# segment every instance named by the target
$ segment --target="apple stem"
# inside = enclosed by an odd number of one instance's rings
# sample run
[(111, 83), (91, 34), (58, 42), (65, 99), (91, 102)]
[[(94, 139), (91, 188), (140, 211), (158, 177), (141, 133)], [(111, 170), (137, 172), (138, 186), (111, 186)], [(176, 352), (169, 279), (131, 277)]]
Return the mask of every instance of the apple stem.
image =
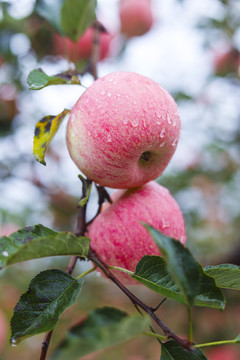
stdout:
[(109, 203), (113, 204), (112, 203), (112, 200), (110, 196), (106, 190), (103, 186), (100, 186), (95, 184), (98, 194), (98, 209), (96, 214), (86, 225), (87, 228), (100, 213), (101, 211), (102, 205), (106, 199)]
[(119, 281), (113, 274), (109, 269), (107, 265), (102, 261), (91, 247), (90, 248), (88, 258), (95, 263), (116, 286), (123, 291), (127, 297), (128, 297), (135, 307), (138, 306), (152, 318), (155, 323), (159, 325), (159, 326), (163, 331), (165, 336), (169, 339), (173, 339), (181, 346), (189, 351), (195, 350), (189, 341), (181, 338), (177, 335), (165, 325), (155, 313), (152, 308), (148, 306), (139, 299)]

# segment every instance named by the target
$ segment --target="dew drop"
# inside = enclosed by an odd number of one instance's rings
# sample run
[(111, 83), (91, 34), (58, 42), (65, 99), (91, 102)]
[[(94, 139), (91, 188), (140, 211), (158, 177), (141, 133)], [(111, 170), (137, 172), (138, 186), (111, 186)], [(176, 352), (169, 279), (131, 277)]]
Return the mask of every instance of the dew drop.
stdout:
[(131, 121), (131, 125), (134, 127), (137, 127), (138, 125), (138, 119), (134, 119)]
[(178, 137), (176, 137), (173, 142), (172, 145), (174, 148), (176, 146), (178, 141)]
[(14, 338), (12, 338), (11, 341), (11, 345), (12, 347), (16, 347), (18, 345), (18, 341)]
[(3, 251), (2, 254), (4, 257), (8, 257), (9, 255), (7, 251)]
[(176, 119), (174, 119), (173, 122), (172, 126), (173, 125), (174, 128), (176, 125)]
[(134, 99), (133, 101), (133, 105), (137, 105), (137, 103)]
[(105, 90), (101, 91), (101, 95), (105, 95), (105, 91), (103, 91)]
[(126, 119), (123, 119), (123, 124), (125, 124), (125, 126), (128, 122), (128, 119), (124, 118)]
[(88, 129), (88, 135), (91, 136), (91, 133)]
[(107, 141), (109, 144), (112, 140), (111, 135), (109, 132), (107, 135)]
[(171, 120), (169, 114), (167, 114), (167, 120), (168, 124), (171, 124)]
[(119, 93), (116, 95), (119, 97), (122, 95)]
[(160, 119), (161, 118), (161, 114), (157, 112), (155, 112), (157, 118)]
[(166, 134), (166, 130), (167, 129), (163, 128), (160, 133), (160, 138), (164, 138)]
[(107, 96), (110, 97), (112, 96), (111, 93), (107, 93)]

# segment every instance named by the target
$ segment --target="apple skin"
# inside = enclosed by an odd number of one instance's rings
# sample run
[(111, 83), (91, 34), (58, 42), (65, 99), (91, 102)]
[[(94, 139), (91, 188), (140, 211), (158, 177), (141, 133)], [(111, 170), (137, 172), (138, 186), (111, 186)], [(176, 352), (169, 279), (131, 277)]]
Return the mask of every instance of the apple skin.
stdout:
[(83, 93), (74, 106), (70, 114), (67, 129), (67, 145), (71, 157), (81, 171), (90, 179), (103, 186), (122, 189), (138, 187), (159, 176), (167, 166), (175, 151), (180, 135), (181, 124), (177, 105), (169, 93), (154, 81), (144, 76), (131, 72), (116, 72), (107, 75), (97, 80)]
[[(89, 226), (88, 235), (91, 240), (91, 247), (107, 265), (122, 267), (131, 271), (134, 271), (137, 264), (144, 255), (160, 255), (160, 251), (151, 236), (142, 223), (148, 224), (160, 231), (165, 235), (176, 239), (185, 245), (186, 239), (186, 233), (184, 219), (180, 209), (178, 205), (167, 189), (154, 181), (152, 181), (138, 188), (127, 190), (118, 190), (114, 192), (112, 197), (113, 205), (105, 204), (102, 211)], [(136, 281), (132, 279), (129, 275), (119, 271), (113, 270), (118, 279), (122, 281), (126, 284), (136, 284)]]
[(119, 4), (119, 15), (121, 27), (121, 32), (125, 34), (128, 37), (140, 36), (144, 34), (149, 31), (153, 24), (153, 15), (151, 5), (151, 0), (121, 0)]
[(208, 351), (207, 354), (207, 358), (210, 360), (239, 360), (239, 354), (240, 354), (236, 348), (237, 347), (231, 346), (221, 346), (217, 347)]
[[(60, 36), (59, 34), (55, 33), (53, 38), (54, 48), (54, 53), (57, 54), (64, 55), (64, 56), (68, 55), (70, 60), (73, 61), (74, 57), (75, 46), (77, 46), (77, 52), (76, 56), (77, 60), (89, 59), (91, 57), (92, 45), (93, 43), (94, 29), (91, 27), (86, 30), (86, 31), (79, 39), (76, 45), (70, 38)], [(100, 32), (99, 40), (100, 44), (99, 60), (102, 60), (108, 56), (110, 51), (110, 44), (113, 39), (113, 35), (108, 33)], [(66, 53), (67, 50), (67, 55)]]

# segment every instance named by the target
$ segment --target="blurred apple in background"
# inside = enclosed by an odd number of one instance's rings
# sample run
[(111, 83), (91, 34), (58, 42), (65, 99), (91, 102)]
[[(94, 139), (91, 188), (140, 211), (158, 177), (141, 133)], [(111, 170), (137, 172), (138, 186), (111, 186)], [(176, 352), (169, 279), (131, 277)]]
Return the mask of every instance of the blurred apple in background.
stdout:
[(240, 53), (237, 49), (233, 48), (229, 48), (215, 53), (214, 56), (213, 64), (214, 66), (215, 74), (219, 76), (225, 76), (231, 73), (239, 74), (238, 73), (240, 65)]
[(7, 320), (5, 316), (1, 310), (0, 311), (0, 352), (3, 348), (7, 337), (8, 327)]
[(153, 24), (153, 16), (151, 0), (120, 0), (119, 7), (119, 14), (121, 27), (120, 31), (128, 37), (140, 36), (144, 34), (149, 31)]
[(18, 112), (16, 104), (16, 97), (17, 93), (16, 88), (13, 84), (2, 84), (0, 88), (0, 132), (2, 131), (6, 131), (10, 130), (12, 121), (14, 117), (17, 113)]
[(214, 348), (206, 352), (208, 360), (239, 360), (240, 352), (238, 352), (237, 348), (233, 346), (220, 346), (215, 348)]
[[(54, 53), (57, 55), (62, 55), (70, 58), (68, 59), (74, 62), (75, 56), (77, 60), (89, 59), (91, 56), (93, 41), (94, 33), (94, 29), (91, 27), (86, 30), (86, 31), (75, 44), (70, 38), (64, 37), (56, 33), (55, 33), (53, 37), (54, 49)], [(99, 54), (99, 59), (102, 60), (107, 57), (110, 53), (110, 44), (113, 39), (113, 35), (107, 32), (103, 32), (101, 31), (99, 35), (99, 41), (100, 45)], [(75, 55), (76, 50), (76, 56)]]

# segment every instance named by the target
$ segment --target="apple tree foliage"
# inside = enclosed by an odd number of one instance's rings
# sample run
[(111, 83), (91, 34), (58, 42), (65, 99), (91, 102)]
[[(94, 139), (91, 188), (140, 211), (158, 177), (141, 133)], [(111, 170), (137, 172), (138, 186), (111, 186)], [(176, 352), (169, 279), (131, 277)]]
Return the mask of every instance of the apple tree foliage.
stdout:
[[(11, 343), (15, 345), (27, 338), (42, 333), (51, 332), (58, 324), (59, 319), (65, 310), (74, 305), (83, 294), (85, 277), (99, 266), (114, 283), (129, 297), (139, 312), (128, 313), (116, 307), (108, 306), (93, 309), (79, 322), (70, 328), (49, 357), (54, 360), (68, 359), (73, 360), (85, 355), (126, 342), (138, 336), (153, 336), (161, 345), (161, 360), (202, 360), (207, 359), (202, 350), (206, 344), (194, 344), (193, 338), (192, 310), (196, 307), (209, 308), (223, 311), (226, 306), (225, 289), (240, 291), (240, 266), (227, 263), (203, 267), (188, 249), (174, 239), (168, 238), (152, 227), (145, 225), (161, 251), (163, 257), (146, 255), (140, 260), (133, 273), (123, 268), (118, 271), (125, 271), (134, 279), (162, 297), (185, 305), (187, 309), (189, 326), (189, 339), (183, 339), (170, 330), (155, 314), (156, 310), (145, 304), (115, 279), (111, 279), (111, 270), (97, 259), (90, 249), (91, 240), (84, 233), (86, 221), (78, 232), (56, 231), (41, 224), (24, 227), (8, 236), (1, 236), (0, 241), (0, 269), (2, 270), (11, 265), (29, 260), (39, 259), (47, 257), (71, 256), (76, 259), (92, 261), (96, 265), (93, 269), (74, 276), (72, 274), (74, 266), (65, 271), (56, 268), (40, 271), (30, 282), (27, 290), (21, 296), (15, 307), (11, 321)], [(59, 33), (76, 41), (96, 19), (96, 0), (61, 0), (54, 2), (43, 0), (37, 0), (34, 13)], [(64, 109), (57, 115), (47, 115), (36, 123), (34, 136), (33, 151), (35, 159), (42, 164), (46, 165), (45, 155), (53, 138), (70, 110)], [(39, 90), (52, 85), (81, 85), (82, 72), (78, 72), (79, 66), (75, 63), (75, 70), (49, 76), (40, 67), (31, 71), (27, 79), (30, 90)], [(173, 186), (175, 191), (184, 189), (198, 170), (196, 167), (177, 175), (178, 183), (174, 177), (163, 177), (161, 184), (165, 182), (167, 187)], [(82, 185), (82, 196), (76, 207), (84, 219), (93, 184), (79, 174)], [(228, 181), (226, 173), (201, 169), (202, 176), (209, 176), (220, 181)], [(221, 339), (215, 345), (240, 343), (239, 335), (228, 341)], [(178, 101), (188, 101), (192, 98), (186, 94), (177, 93)], [(7, 12), (6, 3), (3, 8), (5, 22), (13, 24)], [(99, 202), (102, 203), (108, 196), (103, 188), (99, 194)], [(155, 322), (163, 330), (160, 334), (152, 327)], [(19, 19), (15, 26), (17, 31), (21, 30), (22, 23)], [(87, 66), (85, 71), (90, 72), (91, 67)], [(9, 52), (6, 45), (4, 51)], [(216, 25), (209, 22), (208, 26)]]

